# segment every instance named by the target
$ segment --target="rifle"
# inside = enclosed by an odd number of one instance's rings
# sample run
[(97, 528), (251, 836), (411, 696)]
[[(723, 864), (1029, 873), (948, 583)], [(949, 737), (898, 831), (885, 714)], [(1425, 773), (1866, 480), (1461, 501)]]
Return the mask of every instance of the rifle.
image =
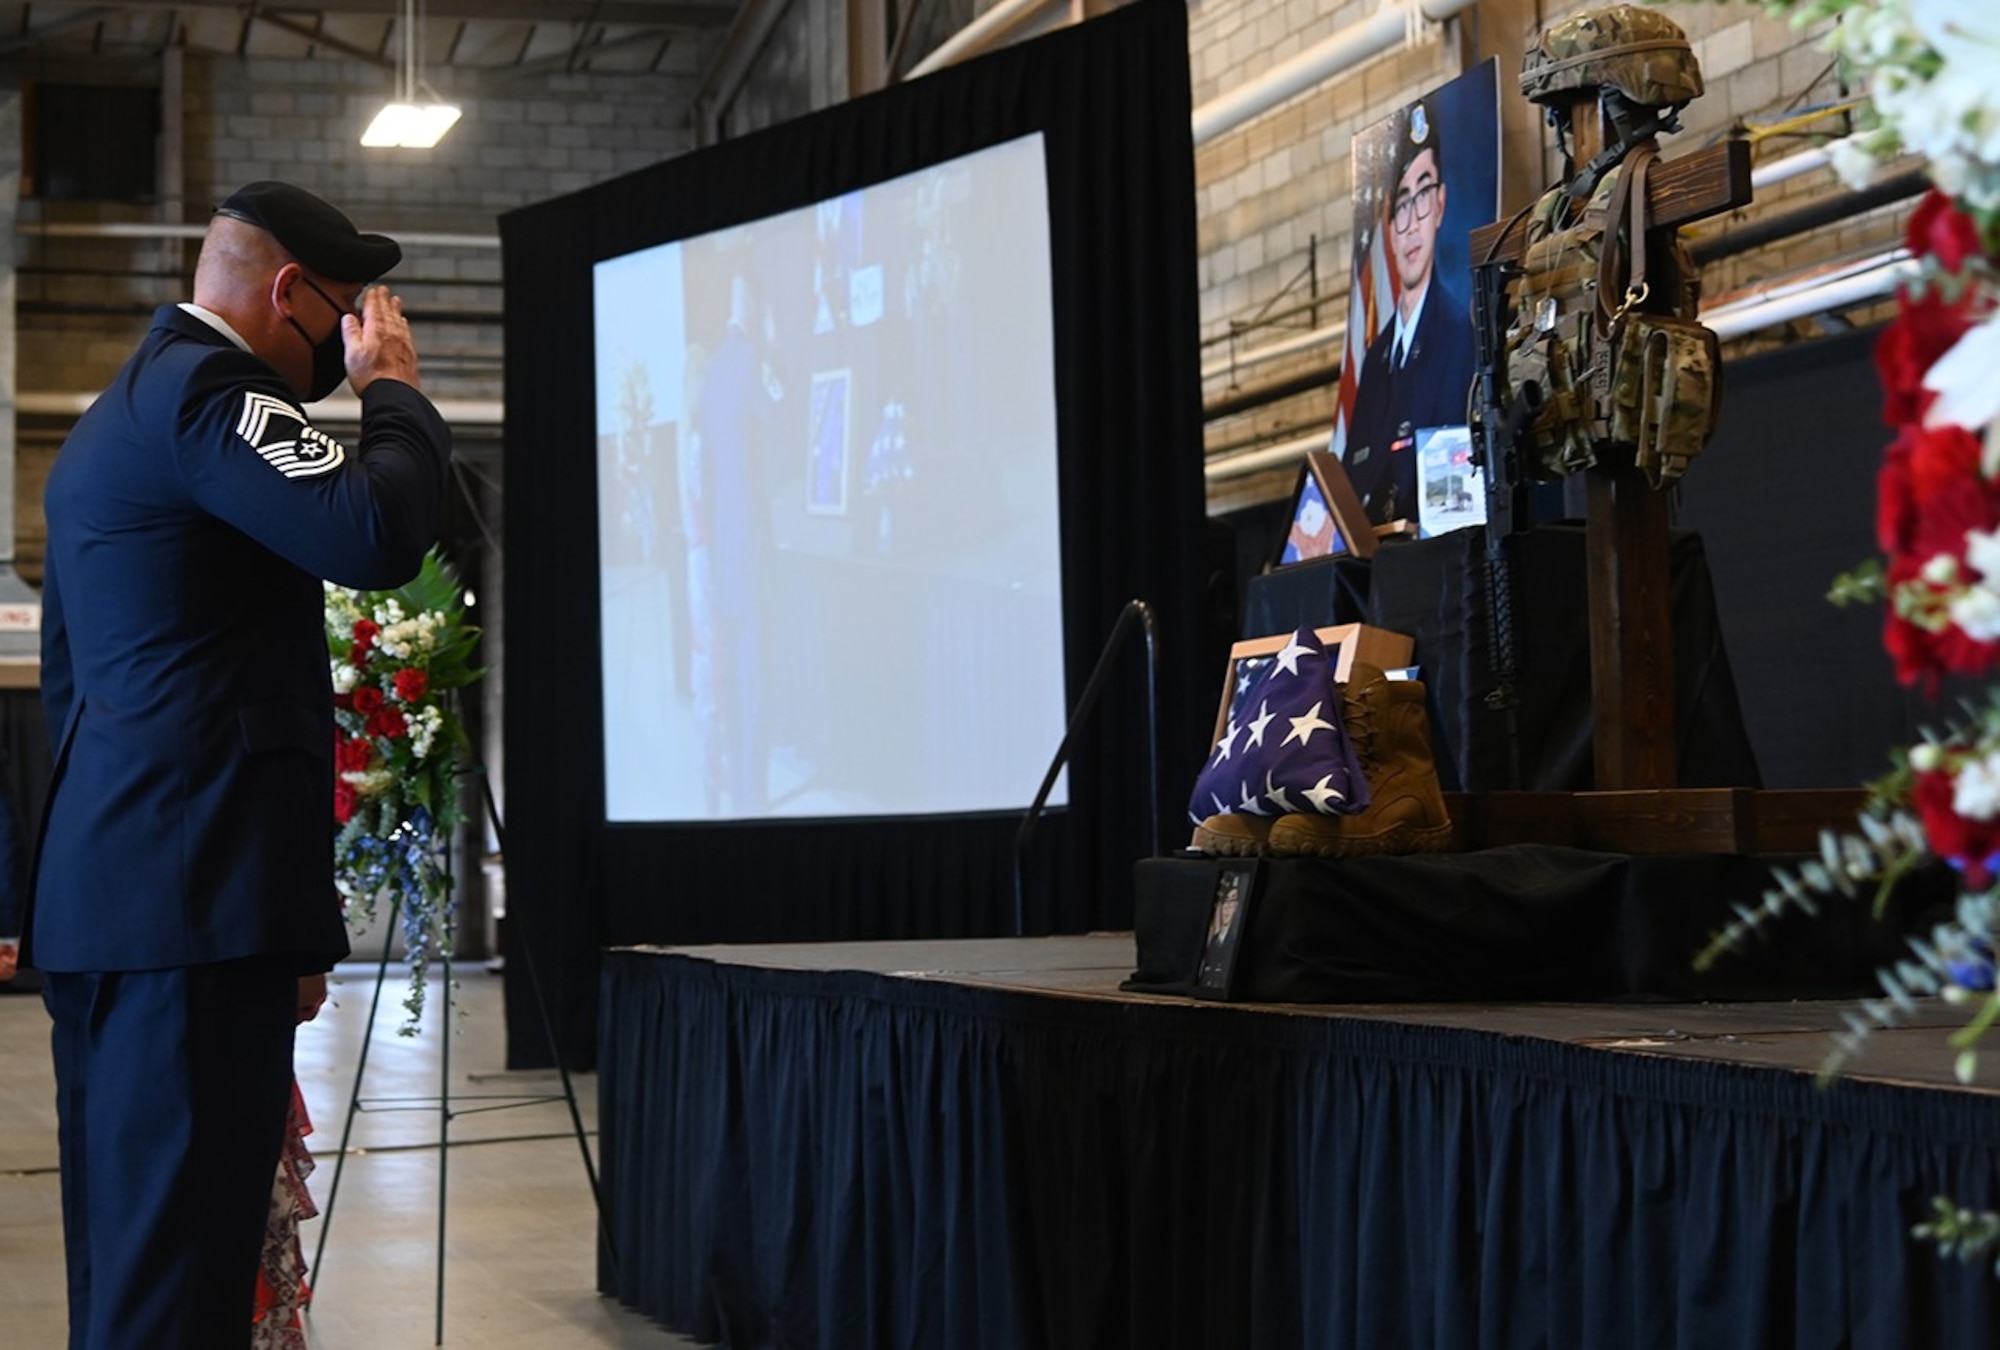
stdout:
[(1477, 360), (1472, 412), (1476, 425), (1475, 445), (1483, 473), (1487, 501), (1485, 583), (1489, 620), (1487, 628), (1488, 661), (1495, 683), (1484, 702), (1505, 717), (1510, 787), (1518, 788), (1521, 779), (1517, 720), (1519, 663), (1511, 537), (1527, 523), (1526, 487), (1519, 456), (1520, 429), (1533, 418), (1543, 394), (1537, 384), (1526, 381), (1506, 404), (1506, 264), (1489, 260), (1474, 267), (1473, 310)]

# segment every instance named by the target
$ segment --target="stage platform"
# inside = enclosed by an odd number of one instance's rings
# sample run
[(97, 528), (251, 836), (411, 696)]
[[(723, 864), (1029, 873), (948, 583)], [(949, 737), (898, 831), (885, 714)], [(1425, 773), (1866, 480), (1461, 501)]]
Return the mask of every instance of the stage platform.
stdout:
[(1130, 933), (1039, 939), (617, 950), (608, 954), (600, 1062), (604, 1195), (614, 1249), (601, 1264), (604, 1291), (685, 1333), (738, 1346), (1166, 1347), (1665, 1346), (1984, 1346), (2000, 1343), (2000, 1285), (1988, 1269), (1944, 1259), (1907, 1235), (1938, 1194), (2000, 1208), (2000, 1070), (1958, 1087), (1943, 1029), (1963, 1020), (1943, 1005), (1923, 1006), (1913, 1027), (1881, 1033), (1847, 1079), (1823, 1089), (1813, 1079), (1847, 1003), (1226, 1005), (1119, 991), (1136, 958)]

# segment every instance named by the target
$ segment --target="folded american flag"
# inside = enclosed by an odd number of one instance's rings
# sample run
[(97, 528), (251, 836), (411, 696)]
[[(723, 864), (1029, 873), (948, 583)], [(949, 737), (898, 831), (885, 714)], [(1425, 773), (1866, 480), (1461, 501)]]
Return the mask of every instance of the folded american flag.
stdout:
[(1237, 662), (1236, 685), (1224, 729), (1194, 787), (1189, 812), (1196, 823), (1213, 815), (1354, 814), (1369, 806), (1369, 787), (1342, 722), (1342, 692), (1334, 677), (1334, 665), (1313, 631), (1302, 627), (1275, 656)]

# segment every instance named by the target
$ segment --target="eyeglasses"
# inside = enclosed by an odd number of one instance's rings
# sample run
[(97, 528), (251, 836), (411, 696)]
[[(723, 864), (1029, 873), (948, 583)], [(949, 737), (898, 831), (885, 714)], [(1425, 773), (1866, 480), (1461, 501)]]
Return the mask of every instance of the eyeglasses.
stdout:
[(1412, 227), (1413, 220), (1420, 221), (1429, 219), (1436, 209), (1438, 195), (1441, 190), (1441, 184), (1434, 182), (1424, 185), (1408, 195), (1399, 196), (1394, 205), (1392, 215), (1395, 230), (1399, 233), (1408, 232)]
[[(307, 286), (324, 300), (337, 314), (345, 316), (351, 314), (358, 318), (362, 317), (359, 308), (347, 308), (330, 295), (302, 271), (299, 278)], [(357, 307), (359, 301), (357, 296)]]

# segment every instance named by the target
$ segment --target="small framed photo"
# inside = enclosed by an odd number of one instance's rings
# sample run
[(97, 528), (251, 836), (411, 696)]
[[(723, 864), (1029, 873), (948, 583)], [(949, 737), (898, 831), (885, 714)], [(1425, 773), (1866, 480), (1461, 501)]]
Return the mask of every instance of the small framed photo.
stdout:
[(810, 435), (807, 474), (807, 507), (810, 514), (847, 515), (848, 465), (851, 372), (846, 369), (818, 372), (812, 377), (808, 407)]
[(1422, 536), (1428, 538), (1461, 529), (1484, 526), (1486, 519), (1485, 484), (1472, 447), (1470, 428), (1460, 425), (1418, 430), (1417, 449), (1420, 488), (1419, 519)]
[(1276, 563), (1277, 567), (1348, 552), (1363, 558), (1373, 556), (1378, 532), (1370, 522), (1340, 460), (1328, 451), (1310, 450), (1292, 499), (1291, 523)]
[(1227, 861), (1219, 867), (1211, 904), (1208, 927), (1194, 983), (1194, 993), (1199, 997), (1227, 1000), (1232, 997), (1244, 931), (1248, 927), (1260, 864), (1256, 859)]

